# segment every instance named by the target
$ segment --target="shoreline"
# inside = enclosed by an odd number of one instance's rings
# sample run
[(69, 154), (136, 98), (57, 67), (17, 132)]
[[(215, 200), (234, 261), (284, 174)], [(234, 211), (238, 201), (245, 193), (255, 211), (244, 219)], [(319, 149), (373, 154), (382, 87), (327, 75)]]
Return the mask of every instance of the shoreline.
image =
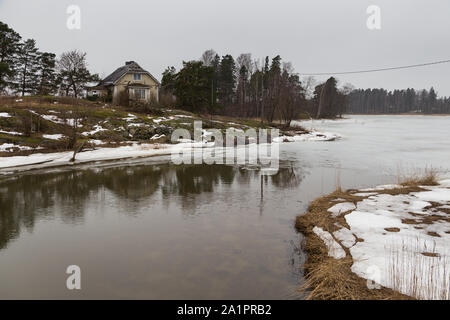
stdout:
[(337, 191), (312, 201), (306, 213), (297, 217), (295, 227), (306, 237), (302, 248), (309, 254), (304, 266), (306, 282), (300, 289), (309, 294), (307, 299), (327, 300), (332, 299), (342, 300), (429, 299), (449, 298), (448, 287), (445, 276), (450, 263), (448, 259), (448, 242), (450, 238), (450, 205), (450, 179), (437, 182), (432, 179), (413, 180), (399, 185), (381, 186), (369, 189)]
[[(98, 148), (77, 153), (76, 160), (72, 162), (73, 151), (66, 151), (50, 153), (35, 153), (24, 156), (16, 156), (0, 157), (0, 174), (7, 174), (13, 172), (20, 172), (46, 168), (69, 166), (99, 162), (118, 161), (128, 159), (150, 158), (160, 156), (167, 156), (177, 152), (184, 152), (189, 151), (195, 153), (195, 150), (210, 149), (214, 149), (214, 151), (226, 151), (228, 147), (215, 147), (214, 143), (196, 142), (183, 142), (176, 144), (164, 144), (133, 142), (131, 145), (105, 148)], [(333, 141), (341, 137), (337, 134), (312, 131), (301, 135), (289, 136), (282, 136), (273, 139), (272, 143), (286, 143), (316, 141)], [(247, 147), (257, 143), (252, 143), (232, 148)]]
[[(175, 109), (136, 109), (84, 101), (68, 101), (54, 97), (27, 97), (23, 99), (0, 102), (0, 174), (6, 171), (23, 171), (51, 167), (68, 166), (84, 163), (170, 155), (180, 149), (215, 147), (213, 142), (205, 142), (211, 134), (208, 130), (218, 131), (223, 135), (229, 131), (242, 135), (249, 129), (278, 129), (280, 136), (269, 139), (270, 143), (277, 143), (307, 141), (332, 141), (340, 138), (339, 135), (308, 130), (298, 126), (285, 127), (280, 124), (269, 124), (249, 119), (243, 119), (221, 116), (202, 115)], [(171, 141), (172, 133), (177, 129), (182, 129), (190, 134), (190, 139), (179, 139), (176, 144)], [(201, 141), (197, 138), (193, 139), (196, 121), (202, 121)], [(249, 145), (257, 142), (248, 137), (244, 144)], [(70, 161), (75, 152), (76, 158), (75, 162)]]

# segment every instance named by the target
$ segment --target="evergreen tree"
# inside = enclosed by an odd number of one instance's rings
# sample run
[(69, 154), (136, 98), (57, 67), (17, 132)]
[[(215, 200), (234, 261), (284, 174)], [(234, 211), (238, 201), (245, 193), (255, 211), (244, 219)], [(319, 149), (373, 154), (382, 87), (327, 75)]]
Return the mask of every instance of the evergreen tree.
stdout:
[(39, 83), (37, 91), (37, 94), (42, 95), (47, 95), (54, 94), (57, 88), (56, 64), (56, 55), (52, 53), (44, 52), (39, 54), (38, 73)]
[(171, 67), (167, 67), (165, 71), (163, 72), (162, 76), (161, 85), (161, 89), (166, 93), (174, 94), (176, 83), (176, 70), (173, 66)]
[(233, 102), (234, 93), (236, 85), (236, 67), (234, 59), (230, 54), (223, 56), (220, 64), (219, 85), (220, 99), (221, 103), (225, 104), (229, 104)]
[[(273, 58), (269, 70), (266, 74), (267, 78), (266, 83), (266, 97), (264, 103), (264, 116), (270, 123), (274, 120), (278, 106), (281, 84), (280, 86), (281, 78), (281, 58), (278, 54), (277, 56)], [(266, 69), (267, 67), (267, 63), (268, 59), (266, 59)]]
[(344, 94), (338, 91), (337, 86), (337, 81), (334, 77), (330, 77), (326, 82), (326, 83), (321, 86), (316, 87), (315, 94), (315, 98), (316, 104), (318, 101), (317, 110), (317, 118), (332, 118), (342, 114), (346, 103)]
[(214, 105), (211, 95), (213, 78), (214, 71), (212, 67), (204, 66), (202, 62), (198, 61), (192, 61), (190, 62), (183, 62), (183, 67), (176, 76), (175, 89), (175, 96), (177, 97), (177, 101), (180, 107), (193, 112), (202, 112), (206, 110), (211, 111)]
[(450, 113), (450, 105), (447, 98), (438, 98), (434, 88), (431, 88), (430, 91), (424, 90), (417, 91), (411, 88), (404, 90), (387, 91), (383, 89), (379, 89), (353, 90), (348, 96), (348, 112), (353, 113), (367, 113), (371, 114), (388, 113), (437, 113)]
[(23, 96), (28, 93), (29, 94), (34, 94), (38, 88), (39, 84), (39, 77), (38, 73), (39, 69), (39, 54), (38, 49), (36, 46), (36, 42), (32, 39), (27, 39), (24, 43), (20, 45), (20, 50), (17, 56), (17, 69), (16, 80), (15, 84), (17, 91)]
[(437, 100), (437, 95), (433, 87), (431, 87), (431, 88), (428, 95), (428, 107), (429, 105), (428, 111), (429, 113), (433, 113), (437, 111), (435, 110), (436, 106)]
[(8, 27), (8, 25), (0, 21), (0, 92), (4, 91), (10, 84), (9, 80), (13, 78), (15, 74), (16, 64), (16, 55), (19, 50), (19, 46), (21, 38), (19, 34), (12, 29)]
[(221, 62), (220, 55), (216, 54), (211, 64), (212, 70), (213, 68), (212, 90), (212, 104), (213, 106), (217, 106), (218, 98), (218, 94), (220, 78), (220, 66)]

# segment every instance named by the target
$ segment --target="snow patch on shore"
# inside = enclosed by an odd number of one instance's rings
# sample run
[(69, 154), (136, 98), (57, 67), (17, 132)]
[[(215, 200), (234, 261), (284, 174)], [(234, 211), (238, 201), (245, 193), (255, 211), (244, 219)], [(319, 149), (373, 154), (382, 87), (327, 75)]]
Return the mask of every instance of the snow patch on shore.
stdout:
[[(439, 186), (424, 186), (425, 191), (395, 195), (385, 194), (373, 195), (357, 203), (356, 210), (344, 216), (352, 234), (364, 240), (354, 245), (349, 249), (354, 261), (352, 271), (364, 278), (373, 280), (373, 270), (377, 270), (378, 277), (377, 282), (381, 285), (421, 299), (450, 299), (449, 292), (450, 250), (450, 229), (449, 214), (441, 210), (446, 205), (450, 203), (450, 191), (447, 180), (441, 182)], [(387, 190), (386, 185), (367, 190)], [(394, 184), (394, 188), (400, 187)]]
[[(27, 146), (23, 146), (10, 143), (2, 143), (4, 144), (0, 144), (0, 152), (14, 152), (14, 149), (19, 149), (20, 151), (27, 150), (33, 150), (34, 148)], [(9, 158), (13, 158), (15, 157), (11, 157)], [(0, 158), (0, 159), (4, 159), (2, 158)]]
[(352, 210), (356, 209), (356, 207), (353, 203), (349, 202), (342, 202), (344, 203), (339, 203), (328, 209), (328, 211), (332, 213), (334, 217), (336, 217), (342, 213)]
[(60, 134), (43, 134), (43, 137), (47, 139), (55, 140), (59, 140), (59, 139), (63, 138), (64, 135)]
[(324, 242), (328, 250), (328, 255), (336, 259), (340, 259), (345, 258), (346, 254), (343, 248), (337, 243), (329, 232), (325, 231), (321, 228), (317, 226), (313, 228), (313, 232)]
[[(149, 157), (161, 155), (169, 155), (173, 152), (178, 152), (182, 149), (187, 148), (211, 148), (216, 147), (215, 142), (186, 140), (180, 140), (178, 144), (139, 144), (135, 142), (130, 142), (132, 146), (121, 146), (114, 148), (99, 148), (95, 150), (86, 151), (78, 153), (76, 159), (76, 163), (80, 163), (94, 161), (101, 161), (143, 157)], [(64, 152), (39, 154), (33, 154), (26, 156), (0, 157), (0, 169), (5, 169), (17, 167), (26, 167), (22, 170), (42, 168), (53, 166), (74, 165), (69, 161), (73, 155), (73, 151)], [(89, 136), (105, 130), (101, 125), (95, 125), (92, 131), (80, 133), (84, 136)], [(100, 145), (104, 143), (102, 140), (90, 140), (90, 143)], [(22, 150), (28, 150), (33, 148), (14, 145)], [(153, 141), (164, 136), (162, 135), (156, 135), (151, 138)], [(207, 137), (211, 133), (205, 130), (202, 136)], [(10, 150), (11, 145), (6, 145), (2, 148)], [(298, 141), (307, 141), (311, 135), (307, 137)], [(60, 136), (55, 135), (50, 135), (55, 139)], [(277, 140), (274, 142), (282, 142), (282, 140)], [(256, 142), (249, 144), (256, 145)], [(154, 120), (164, 120), (160, 118)], [(315, 137), (320, 137), (317, 135), (312, 135)], [(217, 151), (221, 151), (220, 146)], [(319, 138), (323, 139), (325, 135)]]
[(341, 138), (341, 136), (335, 133), (323, 132), (312, 131), (312, 132), (294, 136), (281, 136), (273, 139), (273, 142), (294, 142), (315, 141), (333, 141)]

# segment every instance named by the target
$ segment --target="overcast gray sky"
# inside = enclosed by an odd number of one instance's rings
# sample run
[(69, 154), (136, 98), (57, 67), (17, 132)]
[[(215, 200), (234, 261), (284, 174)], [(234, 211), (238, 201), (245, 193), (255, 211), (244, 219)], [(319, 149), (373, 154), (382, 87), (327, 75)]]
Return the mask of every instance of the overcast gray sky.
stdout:
[[(0, 0), (0, 20), (8, 24), (25, 38), (35, 38), (41, 51), (49, 51), (58, 54), (74, 48), (87, 52), (90, 69), (104, 77), (127, 60), (135, 60), (160, 80), (163, 69), (172, 64), (179, 69), (182, 60), (198, 59), (204, 50), (212, 48), (222, 55), (229, 53), (236, 57), (241, 53), (252, 53), (255, 59), (280, 54), (284, 61), (291, 61), (297, 73), (347, 71), (421, 63), (437, 60), (450, 59), (450, 0), (279, 0), (275, 1), (259, 0), (25, 0)], [(412, 87), (418, 89), (435, 87), (440, 95), (450, 95), (450, 63), (425, 68), (356, 75), (337, 76), (341, 83), (349, 82), (358, 88), (383, 87), (389, 89)], [(69, 30), (66, 26), (67, 15), (66, 10), (73, 3), (81, 8), (81, 30)], [(369, 30), (366, 25), (367, 17), (366, 10), (369, 5), (378, 5), (381, 9), (381, 30)]]

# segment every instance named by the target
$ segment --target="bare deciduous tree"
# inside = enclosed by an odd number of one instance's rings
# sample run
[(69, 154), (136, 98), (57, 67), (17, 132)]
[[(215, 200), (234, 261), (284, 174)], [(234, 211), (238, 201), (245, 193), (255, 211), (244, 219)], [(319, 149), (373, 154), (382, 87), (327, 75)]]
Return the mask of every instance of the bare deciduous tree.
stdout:
[(85, 87), (87, 83), (100, 80), (99, 79), (97, 74), (92, 75), (87, 68), (86, 53), (81, 52), (77, 50), (71, 50), (73, 51), (64, 52), (61, 56), (57, 64), (60, 79), (61, 83), (61, 88), (67, 96), (72, 93), (74, 97), (78, 97), (81, 91)]
[(245, 67), (247, 71), (250, 76), (253, 74), (254, 68), (254, 64), (253, 62), (251, 53), (246, 53), (239, 55), (236, 61), (237, 70), (239, 71), (243, 67)]
[(316, 79), (312, 76), (306, 76), (302, 81), (305, 92), (305, 94), (306, 98), (311, 99), (314, 95), (314, 90), (317, 83)]
[(213, 49), (208, 49), (210, 50), (207, 50), (203, 53), (201, 58), (200, 61), (204, 64), (202, 65), (208, 66), (212, 66), (214, 59), (217, 54)]

